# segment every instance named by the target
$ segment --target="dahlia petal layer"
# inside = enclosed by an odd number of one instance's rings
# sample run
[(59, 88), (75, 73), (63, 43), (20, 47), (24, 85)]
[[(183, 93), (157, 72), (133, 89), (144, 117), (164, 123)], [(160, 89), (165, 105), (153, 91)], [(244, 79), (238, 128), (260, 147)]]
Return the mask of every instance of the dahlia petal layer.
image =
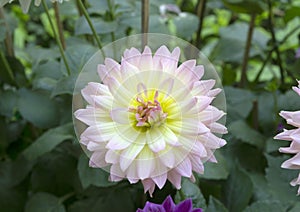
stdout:
[(77, 119), (88, 125), (87, 129), (82, 133), (80, 141), (91, 152), (90, 165), (94, 167), (108, 167), (110, 171), (110, 181), (119, 181), (127, 177), (130, 183), (142, 182), (145, 192), (153, 193), (156, 186), (161, 189), (168, 179), (177, 189), (180, 189), (182, 176), (187, 177), (194, 181), (193, 171), (202, 174), (204, 170), (203, 163), (207, 160), (216, 162), (213, 151), (225, 145), (226, 141), (218, 137), (213, 133), (222, 134), (228, 133), (226, 127), (217, 121), (225, 115), (224, 112), (211, 105), (215, 97), (221, 90), (213, 88), (215, 84), (215, 80), (200, 80), (204, 74), (204, 66), (196, 64), (196, 60), (189, 60), (178, 65), (180, 50), (177, 46), (171, 53), (167, 47), (162, 46), (153, 54), (149, 47), (145, 47), (142, 53), (134, 48), (126, 49), (120, 63), (108, 58), (98, 66), (98, 73), (103, 84), (90, 82), (82, 91), (82, 95), (88, 104), (85, 109), (79, 109), (74, 114)]

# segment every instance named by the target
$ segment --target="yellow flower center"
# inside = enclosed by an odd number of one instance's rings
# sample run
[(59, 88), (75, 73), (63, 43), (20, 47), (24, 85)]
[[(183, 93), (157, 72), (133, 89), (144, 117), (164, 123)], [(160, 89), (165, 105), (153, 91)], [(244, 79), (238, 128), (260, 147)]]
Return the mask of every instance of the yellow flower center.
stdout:
[(165, 122), (166, 119), (168, 114), (164, 112), (159, 101), (158, 100), (158, 95), (159, 95), (158, 91), (154, 91), (154, 98), (153, 96), (152, 101), (144, 95), (138, 95), (135, 100), (135, 104), (136, 106), (129, 107), (129, 111), (135, 114), (135, 118), (137, 123), (136, 126), (139, 127), (157, 127), (161, 125)]

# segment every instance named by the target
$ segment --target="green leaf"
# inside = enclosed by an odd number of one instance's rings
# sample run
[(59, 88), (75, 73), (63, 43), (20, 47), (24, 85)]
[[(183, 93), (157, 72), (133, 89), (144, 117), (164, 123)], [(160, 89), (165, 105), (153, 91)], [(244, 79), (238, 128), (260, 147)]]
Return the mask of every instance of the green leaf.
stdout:
[(294, 92), (293, 90), (289, 90), (284, 94), (280, 95), (278, 101), (278, 106), (279, 110), (292, 111), (299, 110), (300, 100), (299, 95)]
[(11, 90), (6, 90), (4, 91), (0, 91), (1, 100), (0, 103), (0, 115), (1, 115), (5, 116), (9, 118), (13, 116), (13, 113), (16, 107), (17, 101), (18, 101), (18, 97), (17, 93)]
[(277, 140), (276, 140), (272, 137), (268, 139), (267, 138), (266, 145), (266, 151), (267, 153), (278, 152), (280, 147), (284, 147), (289, 145), (290, 143), (289, 141)]
[(243, 211), (246, 212), (260, 212), (258, 211), (266, 212), (270, 211), (270, 212), (274, 211), (279, 212), (285, 212), (286, 210), (282, 204), (278, 201), (271, 201), (265, 200), (267, 201), (259, 201), (255, 202), (249, 206)]
[(29, 147), (23, 151), (23, 155), (29, 160), (33, 160), (48, 152), (49, 152), (62, 142), (68, 139), (73, 139), (74, 137), (73, 126), (72, 122), (67, 124), (63, 125), (49, 130), (42, 135), (32, 144)]
[(73, 93), (74, 88), (77, 77), (77, 76), (72, 75), (63, 78), (58, 81), (55, 88), (52, 93), (51, 96), (52, 97), (63, 94), (68, 94), (72, 95)]
[[(97, 33), (100, 34), (104, 34), (113, 32), (117, 29), (118, 25), (118, 23), (114, 21), (108, 22), (107, 22), (100, 18), (91, 18), (91, 20)], [(89, 26), (88, 23), (84, 17), (80, 17), (77, 21), (75, 25), (75, 34), (77, 35), (88, 34), (92, 35), (93, 34), (92, 31)]]
[(282, 169), (281, 166), (282, 162), (288, 159), (288, 157), (275, 157), (268, 155), (266, 155), (266, 156), (268, 163), (268, 168), (266, 168), (266, 178), (268, 182), (268, 184), (270, 188), (273, 199), (276, 200), (280, 201), (283, 203), (288, 203), (294, 201), (299, 201), (298, 197), (296, 196), (298, 187), (293, 187), (290, 185), (290, 181), (297, 177), (299, 171), (295, 170)]
[(174, 20), (173, 20), (176, 27), (176, 32), (177, 36), (183, 38), (187, 40), (190, 40), (192, 37), (193, 33), (195, 33), (196, 32), (198, 27), (199, 19), (196, 15), (189, 13), (180, 13), (180, 15), (175, 17)]
[(244, 142), (255, 146), (261, 149), (263, 148), (265, 140), (265, 137), (262, 135), (257, 131), (248, 126), (243, 120), (239, 120), (232, 123), (228, 126), (228, 131), (236, 138)]
[(44, 77), (55, 79), (57, 80), (61, 78), (62, 77), (62, 73), (60, 70), (60, 66), (59, 62), (52, 60), (50, 60), (45, 63), (39, 64), (33, 67), (34, 79), (39, 78), (46, 78)]
[(212, 196), (210, 196), (209, 199), (209, 203), (207, 208), (205, 212), (228, 212), (228, 209), (217, 199)]
[(232, 111), (230, 114), (228, 111), (228, 117), (231, 121), (239, 119), (248, 117), (249, 114), (253, 106), (253, 102), (255, 99), (255, 97), (251, 91), (232, 87), (224, 87), (224, 92), (225, 90), (227, 104), (228, 110)]
[(294, 206), (288, 211), (291, 212), (299, 212), (300, 210), (300, 203), (298, 202), (296, 202)]
[(300, 12), (300, 7), (298, 6), (294, 6), (289, 8), (285, 11), (284, 21), (287, 23), (294, 18), (299, 16)]
[(203, 175), (199, 175), (200, 178), (212, 180), (218, 180), (225, 179), (228, 177), (229, 173), (226, 160), (222, 154), (218, 151), (217, 150), (214, 154), (218, 162), (219, 163), (215, 163), (207, 162), (204, 164), (204, 173)]
[(30, 90), (23, 88), (18, 91), (19, 97), (18, 104), (18, 108), (23, 118), (30, 122), (36, 126), (42, 128), (47, 128), (52, 127), (58, 124), (58, 116), (57, 118), (58, 109), (56, 103), (50, 99), (46, 93), (35, 91)]
[(89, 160), (86, 155), (81, 155), (78, 162), (78, 167), (77, 167), (79, 175), (83, 188), (85, 189), (91, 185), (97, 186), (100, 187), (106, 187), (116, 185), (116, 183), (108, 181), (109, 175), (109, 173), (100, 168), (93, 168), (89, 167)]
[(228, 179), (225, 184), (223, 192), (223, 196), (225, 201), (225, 205), (226, 205), (229, 211), (236, 212), (242, 211), (248, 204), (250, 201), (252, 194), (253, 190), (253, 186), (251, 180), (244, 171), (242, 171), (237, 165), (232, 171)]
[(25, 208), (25, 212), (39, 212), (43, 211), (52, 212), (62, 212), (66, 211), (65, 208), (58, 198), (55, 196), (47, 193), (41, 192), (39, 193), (37, 193), (32, 196), (27, 203)]
[(204, 197), (201, 192), (200, 188), (189, 180), (185, 178), (183, 178), (182, 181), (182, 185), (181, 190), (177, 191), (175, 198), (175, 202), (178, 203), (188, 198), (191, 198), (193, 203), (193, 208), (202, 208), (204, 211), (206, 208), (206, 202)]
[(257, 14), (261, 13), (266, 10), (267, 6), (265, 2), (264, 1), (250, 0), (223, 0), (224, 4), (231, 10), (238, 13), (250, 13), (248, 14), (257, 13)]
[[(66, 58), (68, 62), (69, 67), (71, 71), (71, 75), (75, 75), (76, 76), (82, 70), (84, 66), (91, 58), (97, 51), (97, 50), (98, 49), (93, 46), (86, 44), (76, 44), (67, 48), (66, 53), (65, 51)], [(67, 76), (67, 71), (65, 65), (61, 59), (61, 61), (60, 65), (62, 73), (65, 73)], [(97, 68), (96, 64), (95, 67), (95, 73), (97, 69)], [(80, 49), (80, 51), (77, 50)]]

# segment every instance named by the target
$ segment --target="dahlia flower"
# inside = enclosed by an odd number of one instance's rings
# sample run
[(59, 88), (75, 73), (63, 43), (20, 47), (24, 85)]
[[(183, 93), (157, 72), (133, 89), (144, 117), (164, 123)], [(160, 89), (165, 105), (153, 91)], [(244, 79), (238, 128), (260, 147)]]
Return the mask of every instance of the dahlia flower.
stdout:
[[(278, 150), (283, 153), (294, 154), (295, 154), (293, 157), (285, 161), (281, 166), (282, 168), (291, 169), (300, 169), (300, 116), (300, 111), (291, 112), (285, 111), (281, 111), (280, 114), (287, 122), (288, 124), (293, 126), (297, 128), (295, 129), (289, 130), (283, 129), (285, 130), (281, 133), (275, 136), (275, 140), (276, 139), (291, 141), (291, 143), (289, 147), (282, 147)], [(293, 180), (290, 184), (293, 186), (300, 185), (300, 173), (297, 178)], [(300, 97), (300, 81), (298, 81), (298, 87), (294, 86), (293, 89)], [(300, 186), (298, 190), (298, 195), (300, 195)]]
[(145, 192), (149, 191), (151, 196), (156, 184), (161, 190), (167, 179), (179, 190), (181, 186), (181, 176), (195, 180), (192, 171), (200, 173), (204, 171), (203, 162), (207, 160), (216, 162), (213, 151), (225, 145), (226, 141), (218, 137), (214, 133), (223, 134), (227, 132), (226, 127), (217, 122), (225, 113), (211, 105), (216, 95), (222, 91), (218, 88), (212, 89), (215, 84), (215, 80), (200, 80), (204, 73), (204, 67), (196, 64), (196, 60), (187, 60), (177, 67), (181, 49), (177, 47), (171, 53), (166, 46), (161, 46), (153, 56), (149, 47), (145, 47), (143, 54), (135, 48), (125, 50), (120, 64), (112, 59), (106, 58), (103, 65), (98, 65), (98, 73), (103, 83), (90, 82), (81, 92), (88, 104), (85, 109), (80, 109), (75, 112), (75, 117), (89, 126), (80, 136), (80, 141), (92, 153), (90, 159), (90, 167), (109, 167), (111, 181), (119, 181), (126, 178), (132, 183), (137, 183), (140, 179), (143, 184)]
[[(29, 9), (30, 5), (32, 1), (33, 0), (19, 0), (21, 7), (24, 13), (27, 13)], [(4, 6), (5, 4), (13, 2), (15, 0), (0, 0), (0, 7)], [(35, 6), (39, 6), (42, 0), (35, 0), (34, 2)], [(52, 2), (56, 2), (56, 1), (60, 3), (64, 2), (63, 1), (63, 0), (51, 0)], [(66, 1), (67, 1), (69, 0), (64, 0)]]
[(198, 208), (197, 209), (193, 209), (192, 200), (190, 199), (185, 200), (181, 202), (177, 205), (175, 205), (171, 197), (169, 196), (168, 196), (161, 205), (149, 202), (146, 202), (146, 204), (144, 208), (142, 209), (138, 209), (137, 212), (150, 212), (154, 211), (159, 212), (202, 212), (202, 209)]

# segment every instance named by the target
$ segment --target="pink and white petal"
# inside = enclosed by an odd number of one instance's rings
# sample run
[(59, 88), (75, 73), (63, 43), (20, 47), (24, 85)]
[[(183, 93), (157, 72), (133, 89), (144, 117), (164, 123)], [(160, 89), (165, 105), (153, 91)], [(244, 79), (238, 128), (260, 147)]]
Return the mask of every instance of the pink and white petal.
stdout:
[(81, 90), (81, 93), (84, 98), (89, 104), (94, 106), (94, 100), (92, 96), (102, 95), (111, 96), (111, 94), (107, 86), (102, 84), (93, 82), (89, 82), (87, 86)]
[(199, 80), (199, 79), (196, 73), (194, 72), (193, 71), (195, 67), (196, 63), (196, 60), (188, 60), (181, 64), (175, 72), (177, 78), (183, 82), (183, 84), (189, 84), (190, 82), (194, 82)]
[(120, 160), (120, 152), (115, 150), (108, 150), (106, 153), (105, 157), (105, 161), (108, 163), (113, 164), (117, 164)]
[(137, 49), (132, 47), (132, 48), (128, 50), (128, 49), (125, 50), (124, 55), (124, 59), (131, 64), (136, 67), (138, 67), (140, 62), (141, 52)]
[(211, 79), (209, 80), (202, 80), (195, 82), (194, 82), (193, 86), (194, 84), (192, 91), (193, 95), (198, 96), (202, 96), (207, 95), (209, 91), (213, 88), (215, 84), (215, 80)]
[(119, 63), (114, 60), (110, 58), (106, 58), (104, 62), (105, 64), (106, 69), (109, 75), (115, 78), (119, 81), (121, 82), (120, 68), (121, 67)]
[(166, 143), (162, 134), (158, 129), (154, 128), (147, 131), (146, 134), (147, 143), (149, 147), (152, 151), (156, 153), (165, 149), (166, 145)]
[(110, 171), (110, 177), (109, 177), (112, 182), (118, 182), (122, 180), (124, 177), (125, 179), (125, 174), (120, 168), (119, 164), (113, 164), (112, 166), (111, 164)]
[(287, 122), (287, 123), (296, 127), (300, 127), (300, 111), (290, 112), (286, 111), (282, 111), (278, 114), (281, 116), (288, 121)]
[(152, 71), (153, 69), (153, 59), (151, 50), (147, 45), (144, 49), (144, 50), (140, 58), (139, 70), (140, 69), (142, 71)]
[(155, 158), (154, 154), (150, 151), (148, 149), (144, 148), (141, 152), (138, 159), (136, 160), (137, 166), (137, 175), (139, 179), (143, 180), (151, 177), (153, 172), (155, 168)]
[(166, 182), (167, 178), (167, 173), (163, 173), (165, 174), (162, 174), (158, 176), (152, 177), (152, 179), (158, 187), (160, 189), (162, 189)]
[(159, 160), (158, 164), (159, 162), (161, 163), (168, 168), (174, 168), (176, 164), (176, 159), (173, 151), (173, 147), (168, 147), (167, 145), (166, 149), (159, 153)]
[(81, 135), (81, 137), (83, 137), (88, 140), (101, 143), (101, 142), (105, 142), (111, 139), (115, 134), (115, 130), (113, 126), (113, 123), (102, 123), (99, 125), (94, 125), (87, 128)]
[(274, 139), (283, 140), (291, 141), (292, 140), (291, 135), (292, 133), (296, 131), (297, 130), (288, 130), (284, 129), (284, 131), (278, 134), (274, 137)]
[(132, 76), (140, 72), (140, 70), (135, 66), (128, 62), (124, 59), (123, 59), (121, 63), (121, 70), (122, 78), (123, 80), (127, 79)]
[(109, 141), (106, 146), (107, 149), (116, 150), (121, 150), (125, 149), (130, 145), (132, 144), (125, 139), (124, 140), (124, 136), (117, 134), (113, 136)]
[(226, 114), (222, 111), (213, 106), (209, 105), (206, 109), (202, 111), (198, 114), (198, 118), (203, 124), (208, 125), (212, 123), (217, 121), (225, 115)]
[(137, 155), (141, 152), (144, 147), (144, 144), (141, 143), (141, 144), (137, 142), (137, 143), (131, 145), (127, 148), (123, 150), (120, 156), (120, 166), (122, 171), (124, 171), (131, 165), (132, 161), (136, 159)]
[(168, 172), (168, 179), (175, 187), (175, 188), (179, 190), (181, 187), (181, 175), (174, 170), (176, 169), (172, 169), (172, 170)]
[(197, 107), (196, 113), (198, 113), (202, 111), (208, 107), (210, 105), (214, 98), (205, 96), (199, 96), (195, 97), (197, 98), (197, 105), (196, 109)]
[(113, 97), (111, 96), (93, 96), (95, 101), (95, 106), (100, 108), (106, 111), (110, 111), (112, 109), (113, 103)]
[(211, 133), (205, 133), (207, 134), (200, 135), (197, 137), (198, 141), (199, 141), (207, 148), (213, 149), (217, 149), (225, 145), (226, 143), (227, 142), (223, 139), (218, 137)]
[(201, 158), (195, 155), (191, 154), (190, 156), (189, 154), (189, 158), (190, 160), (192, 165), (192, 169), (196, 172), (200, 174), (203, 174), (204, 172), (204, 166), (201, 160)]
[(105, 152), (107, 151), (103, 150), (101, 151), (97, 151), (93, 152), (89, 161), (89, 166), (91, 167), (100, 168), (105, 167), (109, 164), (106, 163), (104, 157), (105, 159)]
[(86, 106), (88, 107), (84, 109), (80, 109), (76, 111), (75, 111), (74, 115), (77, 119), (90, 126), (93, 125), (98, 124), (102, 122), (110, 122), (112, 121), (108, 113), (98, 108), (90, 107), (92, 106)]
[(161, 134), (163, 135), (165, 142), (172, 146), (178, 146), (182, 145), (178, 142), (178, 138), (175, 133), (171, 130), (165, 125), (164, 125), (160, 127)]
[(157, 70), (161, 71), (162, 69), (161, 61), (164, 59), (170, 59), (172, 60), (171, 54), (167, 47), (164, 45), (158, 48), (153, 57), (153, 70)]
[(218, 88), (216, 88), (211, 90), (210, 90), (207, 95), (207, 96), (212, 97), (214, 97), (217, 96), (221, 91), (222, 93), (222, 89)]
[(105, 150), (106, 152), (105, 145), (106, 147), (106, 142), (101, 142), (101, 143), (90, 141), (87, 146), (87, 149), (92, 152), (103, 150)]
[(144, 192), (146, 193), (148, 190), (151, 198), (152, 196), (152, 195), (155, 189), (155, 184), (153, 180), (151, 179), (144, 179), (146, 180), (142, 180), (142, 183), (144, 187)]
[(177, 165), (177, 167), (175, 167), (175, 170), (182, 176), (187, 177), (191, 177), (192, 173), (192, 165), (190, 160), (187, 156), (182, 162)]
[(227, 128), (223, 125), (219, 123), (215, 122), (213, 124), (212, 122), (209, 126), (209, 130), (210, 128), (211, 132), (220, 134), (224, 134), (228, 133)]
[(97, 72), (101, 80), (104, 84), (107, 84), (107, 80), (109, 76), (110, 78), (110, 75), (105, 66), (106, 65), (100, 64), (97, 66)]
[(129, 113), (128, 108), (115, 108), (111, 110), (110, 115), (112, 120), (120, 124), (125, 124), (129, 125), (133, 123), (132, 122), (130, 111)]

